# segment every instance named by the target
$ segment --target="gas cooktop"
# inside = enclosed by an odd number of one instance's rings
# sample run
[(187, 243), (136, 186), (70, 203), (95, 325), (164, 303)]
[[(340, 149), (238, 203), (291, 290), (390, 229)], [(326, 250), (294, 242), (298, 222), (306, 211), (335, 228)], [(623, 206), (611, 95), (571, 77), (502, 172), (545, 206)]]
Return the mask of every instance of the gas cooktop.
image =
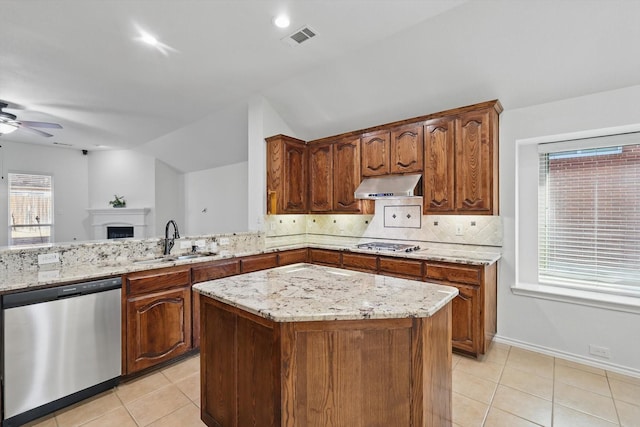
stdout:
[(410, 252), (421, 250), (419, 246), (411, 244), (406, 244), (383, 242), (368, 242), (366, 243), (358, 244), (356, 248), (363, 249), (373, 250), (380, 251), (390, 251), (395, 252), (399, 251)]

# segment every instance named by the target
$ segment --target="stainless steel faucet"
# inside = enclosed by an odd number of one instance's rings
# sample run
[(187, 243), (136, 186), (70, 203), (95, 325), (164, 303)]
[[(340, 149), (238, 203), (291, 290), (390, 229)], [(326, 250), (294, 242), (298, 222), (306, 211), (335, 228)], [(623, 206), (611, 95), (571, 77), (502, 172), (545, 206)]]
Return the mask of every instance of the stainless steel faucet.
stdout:
[[(180, 237), (177, 224), (174, 220), (169, 220), (166, 225), (165, 229), (164, 250), (163, 255), (169, 255), (172, 248), (173, 248), (175, 239), (179, 239)], [(173, 225), (174, 230), (173, 237), (169, 237), (169, 225)]]

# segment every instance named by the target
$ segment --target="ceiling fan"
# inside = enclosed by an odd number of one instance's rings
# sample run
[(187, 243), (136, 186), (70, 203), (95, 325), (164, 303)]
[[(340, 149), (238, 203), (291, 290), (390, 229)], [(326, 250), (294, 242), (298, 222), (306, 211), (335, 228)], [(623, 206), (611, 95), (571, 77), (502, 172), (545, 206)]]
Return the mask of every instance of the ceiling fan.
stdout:
[(62, 126), (56, 123), (17, 120), (17, 116), (13, 114), (1, 110), (8, 107), (9, 105), (5, 102), (0, 101), (0, 135), (11, 133), (19, 128), (45, 137), (51, 137), (54, 135), (35, 128), (62, 129)]

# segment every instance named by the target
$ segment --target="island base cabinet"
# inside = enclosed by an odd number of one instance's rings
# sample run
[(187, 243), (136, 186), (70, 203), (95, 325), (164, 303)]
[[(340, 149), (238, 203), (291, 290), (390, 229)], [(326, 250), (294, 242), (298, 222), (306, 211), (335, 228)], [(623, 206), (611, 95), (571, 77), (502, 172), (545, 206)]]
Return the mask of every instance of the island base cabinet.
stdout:
[(209, 427), (248, 426), (316, 427), (451, 426), (451, 303), (447, 305), (430, 318), (296, 322), (279, 323), (270, 321), (201, 295), (201, 418)]

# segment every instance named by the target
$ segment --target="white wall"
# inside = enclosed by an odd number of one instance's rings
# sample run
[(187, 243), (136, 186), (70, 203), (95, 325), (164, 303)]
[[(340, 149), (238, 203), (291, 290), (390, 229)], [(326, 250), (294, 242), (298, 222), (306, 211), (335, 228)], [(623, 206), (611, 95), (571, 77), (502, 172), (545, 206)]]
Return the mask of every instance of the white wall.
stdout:
[(185, 195), (185, 225), (183, 235), (195, 235), (246, 231), (248, 211), (246, 190), (248, 186), (248, 162), (242, 162), (236, 164), (200, 171), (188, 173), (184, 175)]
[(259, 231), (263, 229), (263, 220), (266, 213), (266, 145), (264, 138), (279, 134), (284, 134), (296, 138), (296, 132), (286, 123), (265, 98), (259, 95), (255, 95), (249, 100), (248, 117), (248, 184), (247, 188), (248, 198), (248, 229), (252, 231)]
[[(588, 362), (603, 364), (640, 374), (640, 315), (554, 301), (514, 295), (510, 289), (517, 281), (516, 248), (521, 247), (520, 257), (527, 257), (526, 248), (534, 247), (531, 233), (522, 233), (517, 242), (516, 223), (516, 140), (612, 127), (636, 125), (640, 123), (640, 85), (627, 88), (580, 97), (541, 105), (511, 110), (506, 109), (500, 118), (500, 188), (501, 210), (504, 226), (504, 254), (499, 266), (498, 307), (498, 336), (503, 339), (541, 350)], [(611, 348), (611, 360), (596, 359), (588, 353), (589, 343)], [(525, 209), (519, 214), (527, 214)]]
[(114, 150), (112, 151), (97, 151), (89, 152), (89, 208), (109, 208), (108, 202), (114, 199), (114, 195), (124, 196), (128, 208), (152, 208), (147, 217), (147, 236), (153, 236), (157, 235), (155, 228), (155, 161), (153, 157), (130, 150)]
[[(176, 221), (180, 229), (184, 224), (185, 201), (184, 186), (184, 175), (165, 163), (156, 159), (155, 164), (155, 222), (155, 236), (162, 236), (167, 222), (172, 219)], [(181, 233), (185, 231), (180, 230)]]
[(8, 186), (7, 173), (11, 172), (44, 173), (53, 175), (54, 195), (54, 242), (66, 242), (76, 240), (85, 240), (90, 238), (91, 230), (88, 221), (88, 214), (86, 210), (89, 204), (88, 199), (88, 156), (84, 156), (80, 150), (12, 142), (3, 138), (0, 150), (0, 161), (2, 176), (0, 187), (0, 245), (8, 245)]

